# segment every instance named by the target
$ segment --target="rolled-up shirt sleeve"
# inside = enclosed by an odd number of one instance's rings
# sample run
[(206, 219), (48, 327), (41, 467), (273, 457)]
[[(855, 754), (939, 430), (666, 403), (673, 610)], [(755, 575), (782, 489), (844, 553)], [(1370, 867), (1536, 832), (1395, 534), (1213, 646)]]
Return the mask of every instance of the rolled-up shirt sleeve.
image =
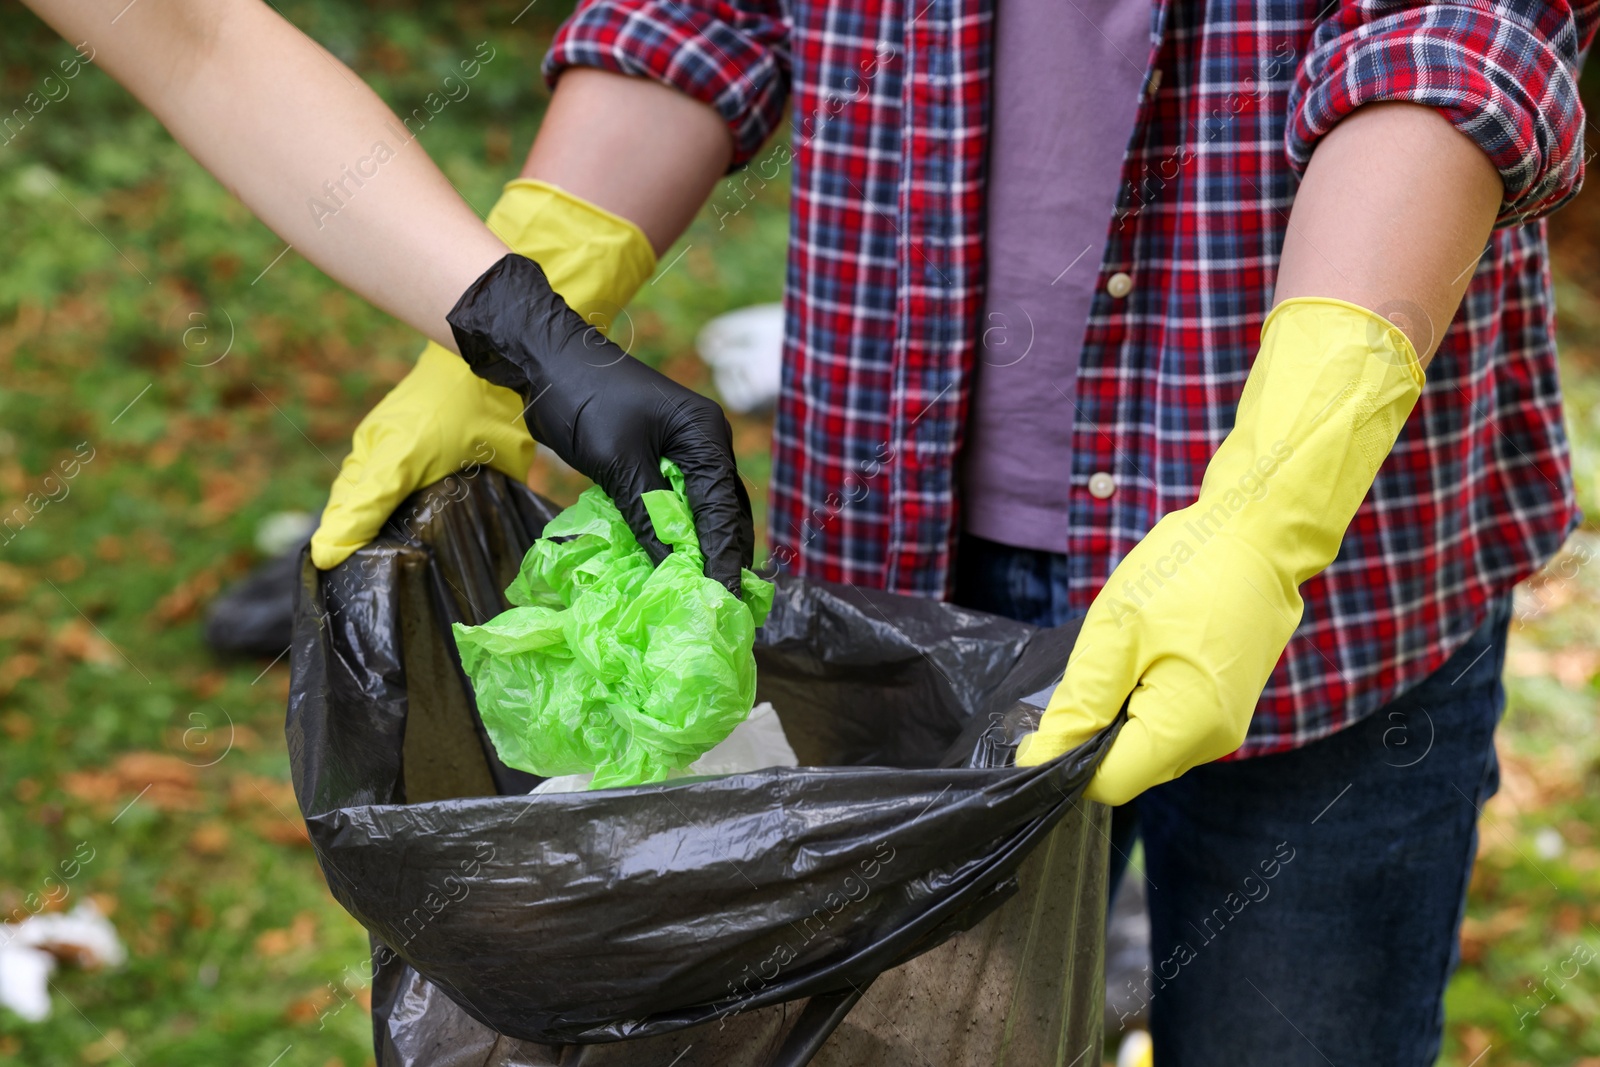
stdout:
[(1303, 172), (1318, 140), (1354, 109), (1376, 101), (1404, 101), (1434, 107), (1486, 153), (1502, 176), (1505, 190), (1497, 225), (1522, 222), (1554, 209), (1576, 193), (1584, 175), (1584, 116), (1577, 85), (1579, 65), (1600, 21), (1600, 0), (1576, 4), (1562, 0), (1463, 0), (1459, 2), (1421, 3), (1392, 0), (1341, 0), (1338, 11), (1319, 24), (1291, 91), (1286, 145), (1291, 165)]
[(543, 63), (543, 74), (552, 87), (564, 69), (575, 66), (593, 67), (631, 76), (645, 77), (676, 89), (714, 108), (727, 124), (735, 140), (734, 167), (750, 159), (781, 121), (789, 90), (788, 25), (777, 0), (593, 0), (583, 3), (562, 25)]

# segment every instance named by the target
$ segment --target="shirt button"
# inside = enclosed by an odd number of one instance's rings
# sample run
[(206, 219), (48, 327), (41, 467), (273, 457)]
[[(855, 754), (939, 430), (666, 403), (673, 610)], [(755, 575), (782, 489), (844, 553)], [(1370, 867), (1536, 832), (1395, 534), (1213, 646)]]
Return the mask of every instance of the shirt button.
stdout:
[(1106, 281), (1106, 291), (1114, 298), (1122, 298), (1128, 295), (1134, 286), (1131, 276), (1125, 272), (1120, 271), (1111, 275)]
[(1097, 499), (1103, 500), (1112, 496), (1116, 490), (1116, 484), (1114, 478), (1108, 473), (1103, 471), (1092, 474), (1088, 481), (1088, 489), (1090, 494)]
[(1148, 98), (1153, 98), (1157, 93), (1160, 87), (1162, 80), (1162, 70), (1158, 68), (1151, 73), (1148, 81), (1146, 94)]

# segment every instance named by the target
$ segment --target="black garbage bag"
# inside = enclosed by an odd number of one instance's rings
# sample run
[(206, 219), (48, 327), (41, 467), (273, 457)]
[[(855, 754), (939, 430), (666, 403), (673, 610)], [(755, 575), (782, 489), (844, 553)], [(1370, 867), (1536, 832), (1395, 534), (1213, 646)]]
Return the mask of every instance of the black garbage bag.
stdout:
[(279, 657), (289, 648), (292, 639), (293, 603), (300, 573), (300, 558), (309, 537), (291, 551), (260, 564), (248, 574), (225, 589), (206, 609), (203, 637), (210, 649), (225, 655)]
[(506, 608), (502, 592), (553, 508), (496, 472), (448, 478), (411, 497), (376, 541), (327, 574), (304, 560), (296, 605), (287, 732), (295, 786), (314, 850), (334, 896), (373, 934), (386, 977), (374, 987), (381, 1059), (389, 1013), (418, 979), (498, 1035), (547, 1044), (610, 1042), (728, 1021), (809, 997), (816, 1034), (789, 1040), (813, 1048), (875, 977), (982, 921), (1015, 891), (1018, 866), (1072, 809), (1111, 735), (1043, 768), (1008, 768), (1017, 738), (1033, 724), (1039, 701), (1018, 703), (1058, 679), (1076, 628), (1048, 631), (930, 601), (785, 578), (757, 643), (758, 699), (773, 702), (802, 767), (589, 793), (524, 796), (539, 779), (501, 766), (480, 725), (450, 637), (450, 622), (481, 623)]

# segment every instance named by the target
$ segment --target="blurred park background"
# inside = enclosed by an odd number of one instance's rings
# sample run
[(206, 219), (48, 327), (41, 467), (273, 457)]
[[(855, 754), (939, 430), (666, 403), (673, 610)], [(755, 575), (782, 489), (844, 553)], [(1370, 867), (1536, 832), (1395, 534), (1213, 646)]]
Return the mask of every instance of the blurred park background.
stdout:
[[(282, 733), (288, 663), (219, 659), (201, 643), (201, 619), (211, 597), (262, 560), (256, 534), (270, 515), (318, 510), (357, 421), (410, 367), (418, 337), (334, 285), (264, 228), (92, 64), (27, 122), (0, 130), (0, 514), (34, 496), (47, 502), (23, 525), (0, 533), (0, 916), (10, 916), (75, 857), (64, 906), (90, 898), (109, 916), (129, 949), (128, 963), (112, 972), (57, 971), (51, 1019), (32, 1025), (0, 1008), (0, 1063), (359, 1067), (372, 1059), (364, 982), (367, 936), (329, 897), (302, 833)], [(1507, 671), (1509, 710), (1501, 736), (1503, 788), (1486, 812), (1459, 970), (1449, 990), (1446, 1065), (1600, 1065), (1600, 567), (1600, 352), (1600, 189), (1592, 188), (1551, 220), (1564, 368), (1580, 500), (1591, 518), (1560, 560), (1521, 592)], [(366, 77), (393, 108), (406, 115), (486, 41), (493, 54), (466, 94), (432, 117), (419, 140), (480, 214), (520, 167), (547, 97), (537, 66), (565, 3), (281, 0), (280, 10)], [(711, 390), (692, 339), (714, 314), (781, 296), (787, 174), (770, 182), (729, 180), (628, 311), (633, 352), (680, 380)], [(0, 112), (8, 113), (75, 53), (15, 3), (0, 7)], [(735, 418), (741, 467), (758, 484), (767, 478), (768, 421)], [(582, 486), (541, 463), (534, 486), (569, 501)], [(1589, 105), (1600, 106), (1600, 79), (1590, 74)]]

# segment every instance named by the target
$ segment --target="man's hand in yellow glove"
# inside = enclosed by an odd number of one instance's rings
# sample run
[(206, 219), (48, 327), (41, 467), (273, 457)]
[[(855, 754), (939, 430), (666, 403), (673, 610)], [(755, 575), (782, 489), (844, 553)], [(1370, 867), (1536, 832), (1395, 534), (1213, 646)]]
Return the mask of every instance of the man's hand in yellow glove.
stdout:
[[(479, 379), (458, 355), (429, 342), (413, 370), (360, 422), (311, 545), (313, 562), (321, 569), (332, 568), (374, 537), (395, 508), (409, 493), (450, 474), (486, 465), (519, 480), (526, 478), (535, 448), (523, 417), (525, 403), (515, 391)], [(508, 184), (486, 222), (511, 249), (541, 264), (552, 289), (583, 314), (598, 310), (609, 316), (620, 309), (655, 268), (654, 252), (642, 232), (629, 222), (543, 182), (520, 178)]]
[(1197, 503), (1163, 517), (1118, 565), (1089, 609), (1065, 673), (1035, 733), (1022, 740), (1017, 765), (1035, 766), (1072, 750), (1109, 724), (1128, 699), (1128, 719), (1084, 795), (1113, 806), (1234, 750), (1243, 742), (1255, 704), (1302, 615), (1299, 585), (1328, 565), (1420, 393), (1423, 375), (1411, 343), (1399, 329), (1372, 312), (1342, 301), (1294, 298), (1279, 305), (1264, 323), (1261, 347), (1242, 394), (1234, 427), (1207, 466)]

